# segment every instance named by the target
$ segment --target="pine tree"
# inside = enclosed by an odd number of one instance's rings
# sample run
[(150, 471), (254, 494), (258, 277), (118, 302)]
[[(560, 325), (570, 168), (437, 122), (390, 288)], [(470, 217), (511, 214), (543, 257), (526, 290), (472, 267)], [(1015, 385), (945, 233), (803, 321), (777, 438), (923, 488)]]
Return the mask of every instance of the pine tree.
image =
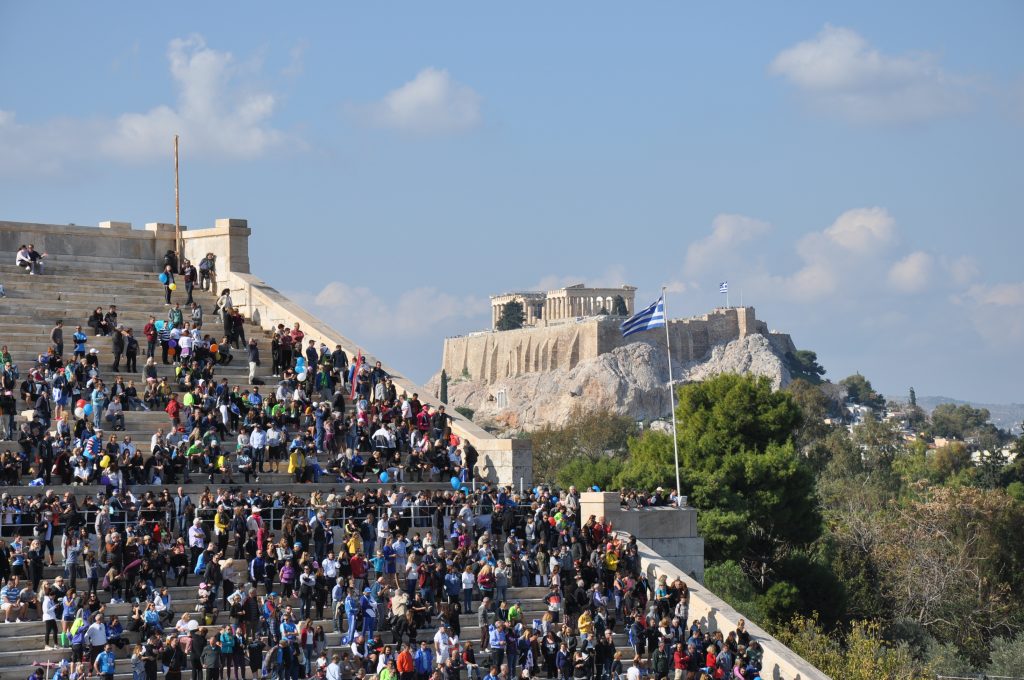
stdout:
[(512, 330), (522, 328), (525, 320), (525, 316), (523, 306), (519, 301), (515, 300), (504, 305), (497, 324), (497, 330), (502, 331)]
[(446, 404), (448, 403), (448, 377), (446, 371), (442, 370), (440, 381), (439, 399), (441, 403)]

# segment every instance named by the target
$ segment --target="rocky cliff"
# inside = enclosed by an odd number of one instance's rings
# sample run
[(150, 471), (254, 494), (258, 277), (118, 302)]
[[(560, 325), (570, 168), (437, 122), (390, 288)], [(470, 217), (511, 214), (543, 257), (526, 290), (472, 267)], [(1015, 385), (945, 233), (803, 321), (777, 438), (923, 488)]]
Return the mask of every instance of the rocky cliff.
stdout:
[[(463, 406), (474, 410), (474, 421), (485, 428), (503, 433), (531, 430), (548, 425), (563, 426), (575, 408), (597, 411), (608, 411), (646, 421), (669, 417), (668, 366), (664, 352), (643, 341), (628, 344), (596, 357), (582, 361), (576, 367), (501, 379), (489, 385), (482, 382), (450, 377), (448, 392), (449, 408)], [(685, 364), (673, 363), (673, 377), (677, 383), (701, 380), (719, 373), (750, 373), (769, 377), (776, 388), (784, 386), (791, 380), (780, 351), (764, 335), (754, 334), (715, 348), (702, 360)], [(439, 389), (439, 374), (427, 384), (436, 399)], [(500, 391), (504, 391), (505, 407), (498, 408)]]

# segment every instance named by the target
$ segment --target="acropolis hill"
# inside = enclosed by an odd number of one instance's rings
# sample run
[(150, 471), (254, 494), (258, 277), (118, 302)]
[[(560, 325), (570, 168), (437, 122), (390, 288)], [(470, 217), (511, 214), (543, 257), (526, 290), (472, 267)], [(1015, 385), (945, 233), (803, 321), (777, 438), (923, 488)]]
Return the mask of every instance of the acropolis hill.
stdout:
[[(648, 332), (623, 339), (619, 327), (624, 317), (596, 313), (599, 309), (590, 302), (594, 299), (610, 300), (609, 289), (588, 289), (578, 286), (547, 293), (549, 304), (544, 305), (545, 314), (536, 325), (510, 331), (487, 331), (445, 339), (442, 366), (450, 378), (463, 377), (488, 383), (524, 374), (574, 368), (582, 361), (592, 359), (632, 342), (642, 341), (654, 344), (664, 350), (664, 332)], [(755, 334), (764, 336), (780, 356), (796, 350), (789, 335), (769, 331), (767, 323), (756, 319), (754, 307), (717, 308), (706, 315), (669, 320), (669, 329), (673, 361), (684, 363), (702, 360), (715, 347)], [(515, 294), (492, 297), (494, 322), (500, 317), (500, 305), (509, 303)], [(632, 314), (634, 288), (624, 287), (618, 294), (628, 291), (627, 308)], [(528, 323), (534, 319), (533, 305), (524, 304)], [(560, 300), (566, 291), (570, 292), (569, 302), (550, 304), (551, 299)]]
[[(635, 288), (589, 289), (580, 285), (543, 293), (509, 293), (492, 297), (492, 321), (496, 327), (503, 306), (513, 301), (523, 304), (526, 327), (507, 331), (491, 330), (445, 339), (442, 367), (448, 378), (447, 398), (450, 406), (471, 408), (474, 422), (492, 431), (510, 433), (565, 424), (575, 409), (618, 413), (643, 422), (667, 418), (671, 408), (667, 392), (668, 368), (664, 331), (660, 328), (623, 338), (619, 326), (626, 317), (605, 314), (617, 295), (622, 298), (618, 307), (633, 313)], [(718, 308), (704, 315), (668, 321), (674, 379), (679, 383), (723, 372), (751, 373), (768, 377), (777, 388), (790, 382), (786, 356), (797, 350), (788, 334), (770, 331), (766, 323), (757, 319), (753, 307)], [(440, 374), (427, 385), (436, 397), (440, 392)]]

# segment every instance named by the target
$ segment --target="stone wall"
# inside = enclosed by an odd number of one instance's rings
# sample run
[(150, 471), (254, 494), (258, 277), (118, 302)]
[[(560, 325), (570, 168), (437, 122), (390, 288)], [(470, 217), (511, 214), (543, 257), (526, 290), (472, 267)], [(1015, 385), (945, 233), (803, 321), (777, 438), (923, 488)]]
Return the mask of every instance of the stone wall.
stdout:
[(606, 492), (583, 492), (580, 496), (580, 512), (584, 522), (591, 516), (609, 521), (615, 530), (627, 532), (643, 541), (662, 557), (697, 581), (703, 582), (704, 570), (704, 542), (697, 532), (697, 510), (691, 507), (659, 507), (634, 510), (626, 510), (621, 507), (619, 494)]
[[(483, 332), (445, 339), (442, 361), (442, 367), (453, 380), (463, 376), (490, 384), (500, 379), (561, 368), (573, 368), (581, 361), (599, 356), (625, 344), (642, 339), (663, 348), (665, 344), (665, 332), (659, 328), (623, 339), (620, 329), (621, 319), (600, 316), (554, 326), (530, 328), (499, 332)], [(669, 321), (669, 331), (673, 359), (682, 363), (699, 360), (709, 353), (712, 348), (755, 333), (767, 332), (765, 324), (757, 320), (753, 307), (717, 309), (705, 315)]]
[(216, 257), (216, 269), (241, 273), (249, 273), (248, 237), (252, 234), (245, 219), (217, 219), (213, 228), (183, 232), (184, 256), (198, 266), (199, 261), (208, 253), (213, 253)]
[(130, 222), (110, 221), (102, 222), (96, 227), (0, 221), (0, 252), (9, 253), (11, 262), (20, 245), (31, 243), (35, 245), (37, 251), (47, 253), (51, 262), (63, 261), (73, 263), (75, 259), (86, 260), (91, 258), (133, 260), (122, 264), (137, 271), (152, 270), (157, 271), (167, 250), (174, 248), (174, 227), (170, 224), (170, 232), (148, 227), (144, 230), (134, 230)]

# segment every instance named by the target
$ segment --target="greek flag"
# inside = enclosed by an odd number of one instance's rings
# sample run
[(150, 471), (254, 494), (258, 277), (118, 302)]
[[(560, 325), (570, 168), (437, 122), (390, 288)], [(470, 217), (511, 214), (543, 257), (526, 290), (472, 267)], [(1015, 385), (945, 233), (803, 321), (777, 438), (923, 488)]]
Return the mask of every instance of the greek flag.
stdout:
[(646, 330), (663, 327), (666, 326), (663, 295), (658, 300), (625, 321), (620, 326), (623, 337)]
[(726, 280), (725, 282), (721, 282), (719, 285), (719, 292), (722, 293), (728, 293), (728, 283)]

